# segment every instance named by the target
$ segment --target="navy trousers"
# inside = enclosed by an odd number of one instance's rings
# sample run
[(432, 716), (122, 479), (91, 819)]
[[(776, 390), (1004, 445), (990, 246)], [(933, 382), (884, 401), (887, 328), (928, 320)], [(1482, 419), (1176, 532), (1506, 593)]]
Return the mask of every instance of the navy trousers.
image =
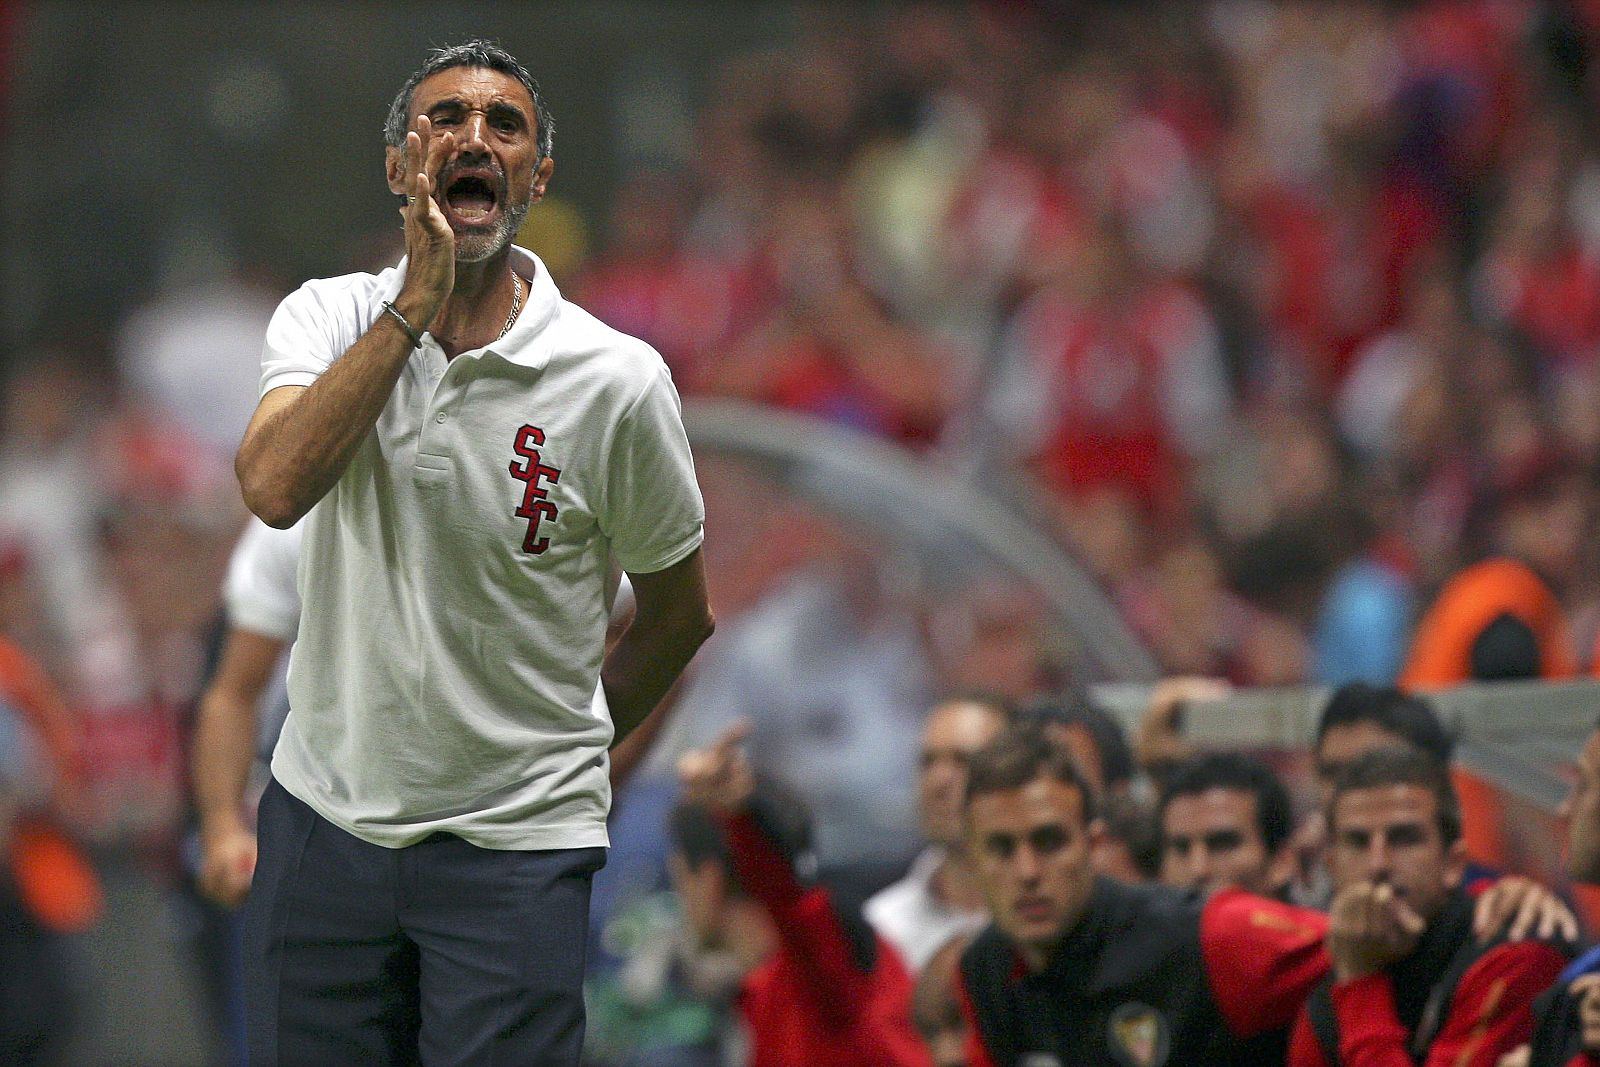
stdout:
[(576, 1067), (585, 1030), (582, 988), (591, 882), (606, 859), (602, 848), (534, 851), (489, 851), (442, 832), (406, 848), (392, 849), (366, 843), (328, 822), (273, 781), (262, 798), (258, 822), (259, 860), (245, 914), (245, 964), (250, 1063), (259, 1067), (336, 1067), (347, 1064), (419, 1064), (428, 1067)]

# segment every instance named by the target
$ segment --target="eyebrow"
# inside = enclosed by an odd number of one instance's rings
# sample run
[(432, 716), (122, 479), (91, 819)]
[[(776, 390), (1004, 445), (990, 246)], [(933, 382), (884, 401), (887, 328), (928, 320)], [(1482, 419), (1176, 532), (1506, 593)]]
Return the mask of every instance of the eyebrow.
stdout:
[[(484, 110), (489, 117), (501, 117), (512, 116), (526, 122), (526, 112), (517, 104), (509, 100), (496, 98)], [(430, 116), (441, 111), (460, 110), (470, 110), (469, 104), (464, 98), (457, 96), (450, 96), (437, 101), (428, 108), (425, 113)]]

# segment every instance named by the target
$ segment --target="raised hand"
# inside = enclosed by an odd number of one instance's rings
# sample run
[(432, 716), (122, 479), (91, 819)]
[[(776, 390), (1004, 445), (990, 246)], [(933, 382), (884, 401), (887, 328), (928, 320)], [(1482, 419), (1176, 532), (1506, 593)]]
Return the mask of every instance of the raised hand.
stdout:
[(1509, 942), (1532, 938), (1576, 941), (1578, 934), (1577, 919), (1566, 905), (1546, 888), (1525, 877), (1509, 876), (1500, 879), (1477, 897), (1474, 903), (1474, 934), (1481, 941), (1487, 941), (1504, 931)]
[(1568, 868), (1573, 880), (1590, 883), (1600, 881), (1600, 730), (1596, 730), (1590, 737), (1575, 763), (1577, 777), (1572, 792), (1562, 805), (1561, 814), (1569, 820), (1568, 838), (1569, 844)]
[(1344, 981), (1378, 972), (1409, 954), (1426, 928), (1426, 922), (1386, 883), (1360, 883), (1348, 887), (1336, 895), (1330, 910), (1327, 943), (1337, 980)]
[(678, 772), (686, 800), (722, 814), (731, 814), (743, 809), (754, 790), (754, 775), (748, 759), (741, 747), (751, 730), (750, 721), (741, 719), (730, 726), (709, 748), (688, 751), (679, 759)]
[(455, 149), (455, 134), (449, 131), (434, 139), (429, 118), (419, 114), (413, 130), (407, 133), (404, 155), (406, 205), (401, 210), (408, 261), (405, 284), (396, 302), (418, 333), (427, 328), (454, 287), (455, 261), (455, 236), (436, 199), (438, 176)]

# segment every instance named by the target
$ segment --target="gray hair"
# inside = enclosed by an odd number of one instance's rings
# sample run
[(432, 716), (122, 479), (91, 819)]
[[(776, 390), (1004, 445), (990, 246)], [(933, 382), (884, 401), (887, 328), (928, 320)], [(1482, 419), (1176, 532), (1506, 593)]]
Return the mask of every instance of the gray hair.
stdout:
[(485, 68), (503, 73), (516, 79), (528, 92), (534, 104), (538, 160), (542, 160), (551, 155), (553, 139), (553, 119), (534, 79), (515, 57), (493, 42), (482, 39), (474, 39), (464, 43), (431, 51), (423, 65), (408, 78), (391, 104), (383, 130), (385, 144), (399, 149), (404, 146), (408, 127), (407, 119), (414, 92), (418, 84), (435, 73), (457, 67)]

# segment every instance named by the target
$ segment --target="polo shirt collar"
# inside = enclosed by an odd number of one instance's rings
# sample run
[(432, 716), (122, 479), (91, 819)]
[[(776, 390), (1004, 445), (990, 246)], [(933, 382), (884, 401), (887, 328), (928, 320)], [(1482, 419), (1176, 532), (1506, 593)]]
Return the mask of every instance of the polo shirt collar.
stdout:
[(548, 357), (549, 349), (544, 332), (554, 318), (561, 298), (546, 266), (533, 252), (513, 244), (509, 257), (512, 268), (528, 285), (523, 307), (512, 329), (503, 337), (484, 347), (485, 354), (491, 352), (512, 363), (531, 368), (542, 367)]

